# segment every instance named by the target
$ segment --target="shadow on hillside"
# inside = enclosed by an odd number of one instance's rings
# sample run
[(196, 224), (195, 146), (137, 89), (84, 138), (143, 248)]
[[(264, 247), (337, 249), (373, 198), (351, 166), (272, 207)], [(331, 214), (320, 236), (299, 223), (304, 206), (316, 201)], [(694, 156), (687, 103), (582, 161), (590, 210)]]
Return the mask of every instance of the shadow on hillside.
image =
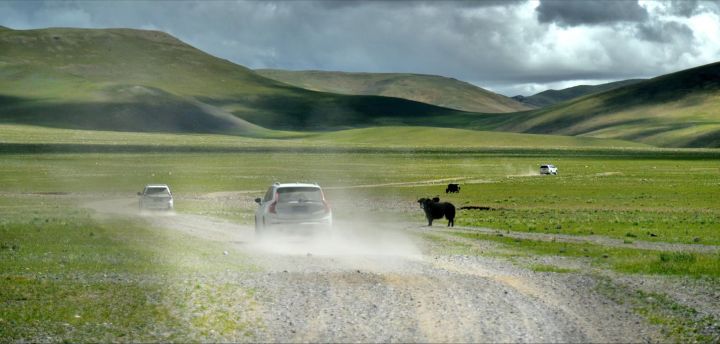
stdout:
[(703, 66), (671, 74), (665, 75), (610, 92), (603, 102), (603, 107), (610, 109), (614, 111), (620, 108), (625, 109), (639, 105), (655, 105), (677, 101), (692, 95), (708, 92), (720, 90), (720, 63), (717, 63), (709, 65)]
[(3, 108), (17, 106), (21, 104), (30, 102), (30, 100), (25, 98), (12, 96), (2, 95), (0, 95), (0, 108)]
[(475, 114), (435, 106), (423, 103), (396, 98), (375, 96), (342, 96), (334, 94), (315, 93), (310, 96), (306, 94), (296, 95), (259, 95), (251, 98), (223, 99), (198, 98), (202, 102), (222, 107), (238, 106), (247, 110), (235, 110), (234, 114), (250, 122), (270, 129), (287, 130), (332, 130), (377, 125), (417, 125), (434, 126), (438, 125), (460, 127), (462, 123), (454, 123), (450, 120), (442, 121), (442, 117), (452, 118), (456, 116)]
[(685, 144), (686, 147), (703, 148), (707, 147), (710, 148), (720, 148), (720, 129), (712, 132), (701, 135), (697, 137)]
[[(591, 121), (597, 117), (622, 111), (627, 111), (639, 106), (655, 106), (673, 102), (682, 101), (684, 106), (700, 105), (704, 100), (704, 95), (709, 93), (714, 94), (720, 89), (720, 62), (659, 77), (591, 96), (591, 98), (581, 98), (561, 103), (535, 111), (528, 119), (542, 116), (546, 114), (563, 114), (557, 118), (546, 121), (531, 127), (524, 131), (530, 133), (562, 133), (576, 135), (599, 130), (605, 127), (620, 125), (644, 125), (643, 119), (635, 120), (629, 120), (618, 123), (594, 126), (580, 131), (571, 129), (574, 125)], [(597, 101), (597, 105), (593, 105), (588, 108), (579, 107), (576, 111), (574, 105), (583, 105), (587, 101)], [(657, 128), (657, 123), (648, 118), (647, 124)], [(648, 130), (648, 134), (638, 134), (644, 137), (659, 133)], [(522, 122), (509, 123), (510, 129)], [(643, 137), (626, 137), (630, 139), (637, 139)]]
[(244, 128), (238, 127), (236, 123), (223, 118), (211, 115), (195, 104), (182, 100), (157, 97), (150, 101), (106, 102), (59, 102), (0, 96), (0, 123), (7, 124), (18, 124), (35, 125), (58, 128), (134, 132), (185, 132), (208, 133), (242, 133)]

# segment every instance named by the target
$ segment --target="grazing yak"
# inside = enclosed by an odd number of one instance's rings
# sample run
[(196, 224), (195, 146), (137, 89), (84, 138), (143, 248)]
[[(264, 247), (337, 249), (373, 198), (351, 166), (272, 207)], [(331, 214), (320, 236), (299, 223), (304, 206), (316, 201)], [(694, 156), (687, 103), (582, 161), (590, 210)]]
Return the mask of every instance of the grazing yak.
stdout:
[(426, 217), (428, 221), (428, 226), (432, 226), (433, 219), (440, 219), (444, 217), (448, 219), (448, 227), (454, 227), (455, 210), (455, 206), (448, 202), (439, 202), (439, 198), (436, 197), (432, 199), (422, 198), (417, 201), (420, 205), (420, 207), (424, 210)]
[(458, 193), (460, 192), (460, 188), (459, 184), (455, 184), (452, 183), (448, 184), (446, 189), (445, 192), (448, 193)]

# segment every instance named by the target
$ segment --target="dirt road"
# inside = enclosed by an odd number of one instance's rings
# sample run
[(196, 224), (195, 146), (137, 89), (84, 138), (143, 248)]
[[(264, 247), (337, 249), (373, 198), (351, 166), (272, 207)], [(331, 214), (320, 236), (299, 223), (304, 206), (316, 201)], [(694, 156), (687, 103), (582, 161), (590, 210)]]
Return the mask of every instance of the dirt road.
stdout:
[[(485, 257), (429, 254), (429, 244), (412, 233), (420, 229), (403, 224), (368, 224), (338, 223), (337, 233), (330, 238), (271, 238), (265, 241), (255, 241), (253, 227), (196, 215), (176, 214), (172, 216), (147, 216), (147, 220), (151, 225), (180, 231), (204, 240), (228, 243), (234, 254), (248, 255), (260, 271), (243, 273), (238, 284), (254, 291), (253, 296), (256, 306), (248, 317), (258, 319), (259, 325), (250, 331), (249, 341), (298, 342), (644, 342), (661, 340), (660, 332), (625, 306), (616, 304), (595, 292), (595, 279), (581, 274), (538, 273), (523, 269), (503, 260)], [(101, 213), (120, 215), (131, 209), (128, 201), (113, 200), (93, 203), (90, 207)]]

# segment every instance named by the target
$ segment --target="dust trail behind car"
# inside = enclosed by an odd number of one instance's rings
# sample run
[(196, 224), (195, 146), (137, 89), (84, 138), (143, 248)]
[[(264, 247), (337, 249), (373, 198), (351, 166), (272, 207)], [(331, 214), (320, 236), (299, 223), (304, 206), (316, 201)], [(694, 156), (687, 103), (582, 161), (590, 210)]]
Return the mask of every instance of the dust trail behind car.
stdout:
[(394, 223), (370, 222), (359, 219), (337, 221), (330, 232), (321, 232), (313, 234), (293, 234), (291, 228), (287, 231), (267, 234), (260, 238), (255, 235), (253, 227), (232, 222), (227, 220), (204, 216), (171, 212), (139, 211), (136, 198), (115, 198), (88, 202), (84, 206), (95, 211), (98, 217), (116, 216), (141, 219), (148, 222), (152, 225), (174, 230), (178, 230), (190, 235), (204, 239), (240, 244), (247, 250), (258, 254), (289, 255), (344, 256), (342, 257), (364, 256), (400, 257), (414, 259), (420, 256), (420, 251), (415, 240), (401, 230), (408, 224)]
[(343, 256), (364, 255), (398, 257), (404, 257), (409, 258), (419, 256), (420, 251), (411, 238), (388, 225), (368, 224), (353, 222), (339, 222), (334, 225), (332, 233), (321, 233), (317, 235), (301, 236), (295, 236), (283, 234), (262, 238), (255, 243), (257, 247), (271, 253), (287, 255), (304, 254), (310, 254), (324, 256)]

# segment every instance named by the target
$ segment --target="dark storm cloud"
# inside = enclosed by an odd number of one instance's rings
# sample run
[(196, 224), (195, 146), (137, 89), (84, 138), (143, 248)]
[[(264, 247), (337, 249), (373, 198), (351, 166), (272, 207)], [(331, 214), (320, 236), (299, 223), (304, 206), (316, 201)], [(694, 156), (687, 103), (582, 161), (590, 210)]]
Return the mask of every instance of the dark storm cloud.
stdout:
[(689, 17), (696, 13), (700, 11), (699, 4), (700, 6), (700, 1), (696, 0), (670, 0), (668, 3), (668, 9), (667, 13), (669, 14), (687, 17)]
[(641, 7), (637, 1), (581, 1), (577, 0), (573, 1), (563, 0), (541, 0), (540, 4), (536, 9), (538, 16), (538, 20), (543, 23), (548, 23), (553, 22), (559, 25), (575, 26), (578, 25), (591, 25), (612, 23), (619, 22), (642, 22), (648, 18), (648, 14), (645, 8)]
[(708, 12), (712, 12), (716, 13), (720, 12), (720, 1), (704, 0), (668, 0), (662, 3), (665, 5), (663, 12), (665, 14), (684, 17), (690, 17), (697, 14)]
[(693, 31), (686, 25), (678, 22), (658, 21), (650, 22), (638, 25), (638, 37), (643, 40), (653, 42), (663, 43), (674, 42), (678, 43), (691, 42), (693, 38)]
[(316, 5), (333, 9), (340, 9), (352, 7), (373, 6), (398, 7), (430, 6), (435, 7), (439, 6), (469, 8), (478, 8), (500, 6), (506, 6), (525, 2), (528, 0), (469, 0), (447, 1), (419, 0), (382, 0), (360, 1), (338, 0), (323, 0), (314, 2)]
[[(165, 31), (188, 43), (212, 54), (252, 68), (309, 69), (373, 72), (405, 72), (443, 75), (471, 82), (511, 95), (517, 94), (520, 84), (542, 85), (573, 80), (610, 80), (653, 76), (708, 62), (720, 55), (720, 44), (703, 43), (685, 23), (666, 20), (650, 14), (634, 2), (617, 1), (542, 3), (536, 9), (536, 3), (525, 1), (368, 1), (364, 2), (338, 1), (231, 1), (48, 1), (0, 2), (0, 25), (21, 29), (45, 27), (124, 27)], [(682, 13), (707, 12), (708, 4), (700, 1), (694, 10), (677, 10)], [(670, 3), (660, 2), (655, 11), (671, 11)], [(602, 13), (587, 13), (589, 7)], [(549, 20), (563, 25), (550, 25)], [(588, 8), (578, 9), (578, 3)], [(569, 5), (561, 9), (556, 6)]]

